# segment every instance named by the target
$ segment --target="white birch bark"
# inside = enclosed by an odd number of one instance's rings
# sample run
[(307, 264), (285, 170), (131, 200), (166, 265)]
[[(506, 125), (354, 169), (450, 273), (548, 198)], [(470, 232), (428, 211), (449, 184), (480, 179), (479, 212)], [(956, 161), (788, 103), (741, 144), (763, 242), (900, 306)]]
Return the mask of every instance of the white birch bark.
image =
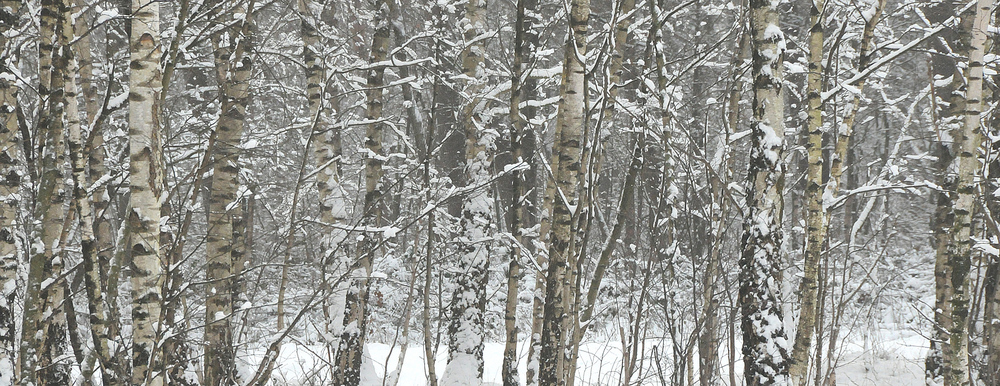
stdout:
[(69, 370), (65, 363), (57, 361), (66, 351), (65, 316), (62, 305), (65, 296), (60, 280), (63, 268), (59, 241), (64, 220), (64, 204), (67, 197), (63, 194), (65, 137), (63, 120), (64, 106), (64, 65), (60, 53), (62, 49), (62, 18), (70, 6), (63, 1), (47, 0), (42, 2), (39, 50), (39, 65), (40, 127), (37, 145), (41, 147), (39, 179), (34, 214), (36, 220), (34, 239), (31, 246), (22, 335), (22, 346), (20, 355), (21, 381), (22, 385), (56, 385), (68, 382)]
[(590, 5), (590, 0), (574, 0), (570, 2), (569, 19), (570, 34), (567, 39), (564, 50), (564, 61), (556, 130), (551, 164), (554, 180), (550, 194), (546, 194), (546, 207), (552, 208), (548, 244), (548, 264), (546, 276), (544, 311), (539, 362), (539, 386), (565, 385), (567, 340), (572, 331), (567, 331), (568, 323), (567, 304), (575, 298), (574, 283), (569, 282), (572, 270), (576, 264), (577, 253), (576, 232), (573, 226), (576, 222), (579, 203), (578, 186), (582, 163), (582, 143), (586, 127), (585, 110), (585, 63)]
[(133, 11), (130, 40), (131, 63), (129, 97), (129, 168), (130, 210), (128, 214), (128, 224), (132, 236), (127, 247), (132, 259), (132, 301), (133, 339), (131, 383), (155, 386), (163, 385), (162, 356), (157, 347), (160, 335), (162, 291), (164, 281), (160, 243), (161, 196), (163, 189), (164, 168), (161, 152), (159, 104), (162, 85), (159, 61), (160, 57), (159, 4), (150, 0), (132, 0)]
[(968, 329), (970, 301), (970, 272), (972, 265), (971, 249), (973, 242), (971, 237), (973, 213), (975, 209), (977, 178), (980, 169), (979, 148), (982, 143), (980, 116), (982, 109), (983, 77), (983, 60), (989, 16), (992, 6), (990, 0), (979, 0), (976, 7), (962, 15), (962, 24), (969, 27), (968, 31), (961, 31), (960, 35), (969, 34), (968, 61), (964, 71), (965, 84), (964, 109), (960, 111), (962, 124), (952, 130), (956, 157), (953, 168), (957, 173), (956, 193), (953, 204), (954, 220), (949, 230), (950, 242), (945, 251), (950, 268), (953, 287), (949, 302), (951, 324), (944, 350), (944, 385), (949, 386), (962, 386), (970, 384), (969, 371), (969, 333)]
[(234, 233), (234, 221), (239, 203), (237, 195), (239, 186), (239, 164), (240, 146), (245, 124), (249, 91), (249, 80), (254, 65), (249, 54), (250, 33), (255, 0), (233, 0), (225, 2), (225, 9), (233, 14), (221, 17), (230, 19), (231, 25), (213, 38), (217, 74), (220, 85), (221, 110), (216, 132), (216, 140), (212, 162), (213, 172), (209, 203), (209, 231), (207, 237), (207, 279), (211, 282), (206, 286), (205, 371), (203, 384), (210, 386), (236, 385), (240, 383), (236, 369), (233, 318), (234, 309), (233, 284), (242, 273), (242, 266), (235, 264), (233, 251), (237, 248)]
[(807, 56), (808, 66), (806, 93), (807, 100), (806, 119), (808, 138), (806, 145), (807, 161), (806, 184), (805, 191), (807, 206), (805, 219), (806, 229), (806, 244), (804, 260), (803, 277), (799, 287), (800, 314), (791, 355), (790, 374), (793, 386), (805, 386), (808, 381), (811, 348), (818, 313), (817, 302), (820, 262), (827, 229), (826, 223), (827, 219), (823, 204), (823, 168), (824, 164), (822, 145), (823, 140), (822, 123), (823, 106), (821, 96), (823, 84), (823, 76), (824, 10), (825, 0), (812, 1), (810, 9), (810, 25)]

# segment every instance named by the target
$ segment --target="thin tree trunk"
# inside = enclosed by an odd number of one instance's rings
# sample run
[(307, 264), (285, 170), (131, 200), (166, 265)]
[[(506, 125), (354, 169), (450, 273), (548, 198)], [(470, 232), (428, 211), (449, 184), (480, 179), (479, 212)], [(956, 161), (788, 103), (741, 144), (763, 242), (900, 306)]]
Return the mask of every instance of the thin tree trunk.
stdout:
[[(162, 292), (163, 302), (161, 311), (164, 324), (162, 333), (167, 336), (163, 340), (162, 359), (165, 384), (179, 386), (193, 386), (197, 383), (187, 375), (187, 371), (193, 366), (191, 362), (187, 330), (187, 319), (183, 309), (184, 305), (183, 291), (185, 287), (184, 275), (181, 269), (181, 263), (184, 259), (181, 244), (175, 240), (176, 227), (161, 227), (160, 238), (160, 249), (164, 257), (163, 288)], [(174, 214), (173, 208), (169, 200), (162, 202), (160, 210), (161, 219)], [(162, 157), (159, 162), (165, 166), (165, 161)]]
[(578, 189), (582, 158), (581, 142), (586, 131), (585, 102), (586, 93), (585, 76), (585, 63), (588, 27), (590, 8), (590, 0), (573, 0), (570, 5), (569, 16), (570, 34), (565, 45), (563, 74), (557, 120), (557, 125), (551, 165), (554, 179), (553, 194), (546, 197), (546, 206), (551, 207), (551, 231), (548, 242), (548, 261), (542, 333), (542, 345), (539, 360), (539, 384), (543, 386), (564, 385), (567, 366), (564, 353), (570, 331), (566, 331), (568, 317), (566, 310), (568, 301), (575, 298), (573, 277), (569, 270), (574, 269), (577, 263), (577, 232), (572, 228), (576, 222), (579, 200)]
[(19, 199), (21, 176), (17, 168), (20, 145), (18, 138), (18, 125), (16, 111), (18, 103), (19, 86), (13, 75), (17, 73), (18, 55), (13, 55), (13, 46), (7, 37), (7, 32), (20, 28), (22, 1), (0, 1), (0, 197), (4, 197), (0, 203), (0, 386), (11, 386), (14, 381), (14, 363), (17, 351), (15, 336), (16, 326), (14, 304), (15, 306), (17, 272), (19, 259), (18, 246), (19, 231), (15, 221), (21, 204)]
[[(69, 67), (64, 75), (66, 101), (65, 105), (68, 131), (68, 143), (73, 179), (73, 202), (80, 221), (80, 245), (84, 271), (82, 276), (87, 284), (100, 283), (93, 224), (93, 214), (90, 197), (88, 193), (89, 181), (87, 177), (88, 158), (86, 154), (91, 150), (83, 140), (75, 75), (80, 72), (78, 61), (72, 55), (68, 62)], [(99, 285), (86, 285), (87, 298), (92, 340), (96, 358), (100, 363), (102, 385), (114, 385), (115, 378), (105, 371), (109, 356), (104, 294)], [(75, 351), (78, 345), (75, 318), (75, 311), (72, 300), (65, 302), (70, 337)], [(70, 33), (66, 38), (71, 41), (80, 23), (73, 24), (72, 16), (68, 14), (63, 17), (63, 34)], [(81, 354), (76, 356), (84, 372), (83, 383), (90, 384), (94, 372), (93, 365), (88, 365)], [(67, 50), (66, 55), (80, 54), (90, 60), (89, 45), (82, 45), (72, 50)]]
[[(537, 84), (529, 75), (534, 63), (534, 50), (537, 45), (537, 35), (534, 31), (536, 0), (517, 0), (515, 25), (514, 58), (511, 81), (510, 119), (511, 123), (510, 148), (513, 163), (525, 163), (524, 167), (515, 169), (512, 176), (513, 200), (510, 209), (509, 230), (519, 244), (512, 249), (507, 278), (507, 292), (505, 312), (505, 335), (507, 339), (504, 352), (502, 375), (504, 386), (520, 386), (517, 365), (517, 334), (516, 319), (521, 268), (521, 261), (526, 255), (534, 259), (534, 236), (523, 231), (534, 224), (529, 212), (534, 209), (529, 196), (534, 188), (534, 144), (535, 138), (531, 121), (535, 116), (536, 108), (525, 103), (535, 99)], [(541, 326), (541, 299), (533, 295), (532, 329), (529, 333), (528, 366), (526, 381), (530, 386), (537, 381), (537, 345), (540, 335), (536, 328)], [(535, 285), (544, 285), (544, 281), (536, 280)], [(536, 272), (533, 277), (540, 278), (541, 274)]]
[[(732, 180), (732, 157), (728, 154), (728, 146), (721, 146), (717, 151), (723, 152), (717, 177), (713, 177), (713, 208), (717, 206), (712, 215), (712, 246), (706, 271), (703, 299), (705, 309), (703, 321), (705, 320), (699, 339), (698, 353), (699, 357), (700, 386), (711, 386), (716, 384), (719, 377), (719, 308), (719, 298), (716, 293), (721, 275), (721, 256), (727, 237), (725, 233), (730, 201), (726, 194), (729, 184)], [(749, 34), (745, 29), (740, 31), (740, 37), (736, 45), (732, 63), (732, 83), (730, 87), (725, 135), (722, 139), (724, 144), (730, 143), (731, 133), (737, 131), (739, 112), (739, 102), (742, 96), (742, 64), (746, 56), (749, 43)], [(746, 9), (747, 2), (743, 0), (742, 9)]]
[(818, 310), (816, 304), (817, 300), (819, 267), (827, 229), (826, 222), (827, 218), (823, 204), (823, 167), (824, 169), (822, 119), (823, 107), (821, 94), (823, 90), (823, 61), (824, 23), (823, 19), (825, 0), (813, 1), (810, 10), (810, 25), (807, 56), (808, 68), (806, 92), (807, 100), (807, 109), (806, 130), (808, 134), (808, 140), (806, 144), (807, 160), (806, 187), (806, 245), (804, 257), (803, 277), (799, 287), (800, 297), (800, 312), (791, 357), (789, 375), (794, 386), (804, 386), (808, 383), (809, 363)]
[(70, 6), (63, 1), (47, 0), (42, 2), (39, 50), (39, 83), (40, 109), (39, 136), (35, 141), (41, 153), (39, 181), (35, 204), (34, 217), (40, 220), (40, 229), (36, 230), (39, 243), (44, 247), (34, 250), (29, 262), (24, 317), (22, 324), (22, 345), (20, 357), (21, 381), (23, 385), (59, 385), (69, 383), (69, 367), (64, 361), (58, 361), (66, 349), (65, 319), (62, 304), (65, 298), (61, 280), (63, 265), (58, 249), (64, 221), (63, 169), (65, 148), (63, 119), (65, 63), (59, 54), (63, 42), (62, 19)]
[[(539, 23), (537, 11), (538, 0), (518, 0), (515, 23), (514, 60), (511, 91), (510, 116), (512, 127), (510, 148), (513, 162), (526, 162), (526, 170), (516, 170), (512, 176), (514, 197), (510, 228), (519, 244), (514, 250), (508, 275), (514, 277), (521, 275), (521, 260), (526, 252), (530, 252), (538, 265), (544, 267), (546, 263), (543, 255), (535, 252), (536, 234), (526, 234), (523, 230), (533, 227), (536, 220), (532, 213), (537, 210), (536, 187), (535, 142), (536, 138), (534, 121), (538, 109), (530, 103), (537, 99), (537, 80), (529, 75), (536, 63), (535, 52), (539, 44), (539, 37), (536, 28)], [(535, 278), (531, 312), (531, 328), (528, 339), (528, 352), (525, 385), (532, 386), (538, 383), (538, 355), (540, 351), (544, 294), (544, 278), (541, 272), (534, 271), (531, 276)], [(517, 385), (516, 348), (516, 310), (517, 298), (511, 299), (511, 295), (518, 292), (516, 278), (508, 278), (507, 327), (507, 342), (504, 359), (504, 386)]]
[[(112, 352), (109, 343), (120, 329), (114, 306), (117, 301), (117, 287), (112, 288), (108, 282), (115, 251), (115, 232), (107, 216), (110, 198), (107, 186), (108, 172), (104, 164), (106, 156), (104, 142), (103, 125), (91, 126), (90, 142), (83, 151), (87, 157), (89, 173), (89, 183), (95, 187), (91, 194), (93, 210), (93, 258), (83, 260), (84, 282), (88, 300), (88, 311), (90, 315), (91, 335), (95, 343), (94, 350), (98, 360), (104, 386), (114, 386), (122, 383), (125, 374), (120, 356), (120, 351)], [(96, 117), (96, 114), (104, 114), (100, 107), (94, 108), (88, 104), (88, 117)], [(81, 78), (89, 77), (87, 67), (81, 67)], [(96, 119), (91, 119), (92, 124)]]
[[(635, 144), (618, 206), (618, 211), (611, 235), (603, 245), (585, 300), (580, 311), (579, 322), (573, 326), (568, 348), (569, 354), (568, 363), (575, 364), (579, 354), (579, 347), (591, 319), (599, 290), (613, 253), (626, 222), (626, 216), (630, 211), (634, 201), (635, 179), (643, 164), (642, 151), (645, 147), (645, 134), (636, 134)], [(617, 4), (615, 30), (611, 40), (611, 58), (607, 71), (606, 90), (602, 107), (601, 124), (612, 126), (623, 75), (623, 61), (634, 10), (636, 5), (634, 0), (622, 0)], [(592, 161), (599, 164), (591, 166), (591, 172), (595, 176), (599, 174), (602, 154), (600, 140), (595, 138), (593, 142), (598, 149), (592, 156)], [(575, 383), (576, 365), (569, 365), (567, 369), (566, 384), (571, 385)], [(590, 200), (593, 206), (596, 197), (590, 188), (587, 194), (593, 196)], [(580, 291), (580, 287), (575, 287), (576, 292)], [(600, 126), (595, 130), (601, 130)]]
[(749, 174), (746, 186), (746, 208), (739, 278), (740, 282), (739, 299), (742, 315), (744, 378), (748, 386), (788, 384), (788, 344), (783, 324), (777, 276), (781, 259), (783, 189), (785, 168), (782, 158), (784, 145), (784, 104), (782, 98), (782, 64), (785, 46), (784, 37), (779, 27), (779, 18), (775, 3), (764, 0), (750, 0), (750, 25), (754, 95)]
[[(987, 269), (984, 278), (984, 318), (983, 329), (984, 353), (986, 357), (986, 367), (980, 370), (980, 378), (986, 386), (1000, 386), (1000, 256), (990, 256), (987, 265)], [(1000, 109), (994, 108), (986, 121), (989, 129), (987, 153), (990, 157), (987, 162), (986, 192), (996, 192), (1000, 187), (1000, 141), (996, 140), (1000, 134)], [(984, 196), (990, 218), (985, 221), (1000, 222), (1000, 199), (994, 194)], [(1000, 100), (1000, 93), (990, 88), (984, 88), (984, 93), (991, 92), (987, 100), (995, 104)], [(1000, 52), (1000, 34), (994, 34), (991, 49), (992, 53)], [(1000, 230), (992, 229), (991, 236), (1000, 238)], [(993, 19), (995, 24), (1000, 22), (1000, 13), (995, 13)], [(998, 80), (997, 75), (993, 75), (994, 84)], [(993, 245), (996, 249), (1000, 244), (994, 242)]]
[[(360, 382), (367, 328), (369, 285), (368, 280), (372, 270), (372, 263), (378, 251), (381, 235), (376, 232), (365, 231), (357, 252), (357, 260), (349, 266), (351, 283), (346, 293), (343, 320), (343, 329), (334, 361), (335, 370), (333, 380), (336, 385), (357, 386)], [(361, 224), (368, 227), (378, 227), (381, 223), (383, 189), (381, 185), (382, 167), (384, 160), (384, 153), (382, 148), (383, 130), (382, 124), (376, 121), (382, 119), (384, 75), (385, 67), (378, 66), (369, 70), (366, 87), (367, 106), (366, 119), (372, 122), (367, 125), (364, 145), (368, 154), (365, 158), (365, 184), (364, 211)], [(375, 27), (370, 54), (369, 63), (374, 64), (386, 61), (389, 47), (391, 28), (389, 21), (390, 14), (395, 5), (391, 0), (378, 0), (375, 5), (376, 10), (374, 23)]]
[[(437, 378), (435, 366), (436, 360), (436, 348), (432, 339), (431, 302), (431, 290), (433, 279), (433, 252), (436, 239), (435, 234), (435, 210), (428, 213), (425, 245), (424, 268), (424, 279), (422, 287), (422, 298), (423, 303), (422, 322), (424, 350), (424, 357), (427, 373), (427, 386), (437, 386)], [(428, 125), (425, 140), (425, 148), (422, 161), (423, 171), (423, 188), (425, 192), (425, 202), (432, 203), (431, 180), (431, 155), (435, 145), (435, 129), (436, 121)], [(439, 82), (436, 78), (433, 89), (431, 118), (436, 117)]]
[(234, 278), (240, 276), (242, 267), (234, 265), (233, 252), (236, 242), (233, 231), (235, 214), (232, 209), (239, 204), (237, 194), (239, 183), (239, 150), (244, 127), (249, 92), (248, 87), (253, 63), (249, 54), (250, 35), (254, 0), (249, 0), (249, 4), (239, 1), (234, 4), (233, 13), (243, 15), (244, 19), (234, 21), (232, 27), (226, 30), (226, 41), (219, 35), (213, 36), (216, 53), (216, 69), (219, 74), (221, 107), (212, 162), (213, 168), (209, 204), (209, 233), (207, 239), (207, 279), (209, 283), (206, 287), (205, 367), (204, 384), (208, 386), (236, 385), (240, 383), (236, 372), (234, 332), (232, 318), (234, 311), (232, 288)]
[[(303, 39), (307, 97), (312, 131), (316, 137), (313, 153), (314, 161), (319, 171), (316, 175), (316, 184), (319, 195), (320, 220), (325, 224), (346, 224), (348, 220), (347, 205), (347, 198), (340, 182), (342, 149), (340, 128), (330, 124), (330, 106), (324, 106), (324, 99), (330, 97), (326, 90), (327, 72), (323, 57), (323, 46), (319, 29), (323, 24), (323, 17), (317, 17), (312, 7), (319, 5), (309, 0), (299, 0), (300, 28)], [(322, 237), (321, 247), (324, 258), (324, 269), (328, 270), (332, 268), (332, 277), (340, 277), (344, 270), (351, 263), (346, 259), (349, 254), (346, 241), (348, 237), (347, 232), (338, 227), (332, 227), (330, 232)], [(332, 301), (325, 305), (328, 314), (338, 316), (330, 318), (325, 327), (329, 336), (337, 336), (341, 333), (344, 295), (346, 288), (345, 284), (335, 283), (336, 289), (330, 297)], [(325, 342), (335, 347), (338, 342)]]

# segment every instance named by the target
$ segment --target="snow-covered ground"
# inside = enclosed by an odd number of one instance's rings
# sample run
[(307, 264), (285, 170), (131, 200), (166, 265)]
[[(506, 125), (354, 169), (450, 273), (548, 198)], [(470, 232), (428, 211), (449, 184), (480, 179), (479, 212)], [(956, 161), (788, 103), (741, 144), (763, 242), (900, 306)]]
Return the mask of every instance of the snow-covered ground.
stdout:
[[(928, 340), (913, 331), (882, 330), (858, 339), (844, 346), (837, 369), (838, 385), (898, 386), (921, 384), (923, 380), (923, 362)], [(274, 376), (283, 385), (312, 385), (325, 384), (329, 376), (326, 353), (323, 347), (285, 344)], [(621, 343), (590, 343), (582, 345), (578, 373), (578, 385), (594, 386), (599, 385), (620, 384)], [(389, 344), (368, 344), (364, 378), (364, 386), (383, 386), (384, 375), (394, 370), (398, 362), (399, 348), (391, 349)], [(422, 346), (409, 346), (403, 365), (398, 386), (425, 386), (427, 378)], [(502, 343), (487, 343), (485, 349), (484, 386), (501, 385)], [(443, 346), (436, 357), (436, 369), (439, 379), (444, 370), (447, 357), (446, 350)], [(658, 377), (649, 371), (657, 371), (648, 362), (644, 379), (639, 384), (660, 385)], [(521, 351), (519, 367), (522, 380), (525, 372), (525, 352)], [(723, 358), (722, 381), (728, 384), (727, 359)], [(647, 348), (647, 360), (652, 357), (653, 348), (651, 343)], [(259, 360), (260, 353), (250, 354), (249, 360)], [(741, 371), (741, 364), (736, 362), (737, 374)], [(663, 370), (668, 371), (669, 364), (662, 363)], [(527, 347), (522, 343), (519, 348)]]

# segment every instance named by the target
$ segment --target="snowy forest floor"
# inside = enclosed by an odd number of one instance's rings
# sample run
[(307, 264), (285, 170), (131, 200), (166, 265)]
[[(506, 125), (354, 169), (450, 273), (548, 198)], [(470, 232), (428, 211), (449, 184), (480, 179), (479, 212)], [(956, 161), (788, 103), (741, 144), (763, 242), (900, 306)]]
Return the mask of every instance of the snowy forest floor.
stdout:
[[(859, 385), (898, 386), (919, 384), (923, 382), (923, 361), (926, 353), (927, 339), (912, 331), (884, 330), (874, 332), (867, 337), (867, 345), (863, 340), (850, 343), (843, 350), (837, 369), (838, 385)], [(283, 385), (312, 385), (323, 384), (329, 375), (323, 347), (287, 344), (283, 348), (274, 376)], [(621, 366), (621, 344), (613, 342), (605, 343), (590, 342), (582, 345), (578, 384), (589, 386), (621, 384), (619, 377)], [(390, 345), (376, 343), (368, 345), (363, 386), (383, 386), (387, 355), (390, 373), (398, 363), (399, 347), (394, 348), (390, 357)], [(409, 346), (398, 386), (425, 386), (427, 378), (422, 346)], [(487, 343), (485, 349), (484, 385), (501, 385), (502, 343)], [(633, 385), (661, 385), (660, 379), (647, 357), (647, 367), (641, 380), (634, 380)], [(436, 358), (436, 370), (439, 377), (444, 370), (447, 358), (446, 347), (441, 347)], [(728, 358), (723, 357), (722, 384), (728, 384)], [(523, 380), (525, 369), (524, 353), (520, 351), (520, 374)], [(669, 371), (670, 363), (661, 363), (664, 371)], [(738, 379), (742, 364), (737, 361), (736, 366)], [(260, 352), (246, 359), (259, 360)], [(518, 347), (525, 347), (524, 342)]]
[[(934, 303), (933, 284), (933, 254), (922, 251), (917, 258), (894, 260), (893, 267), (873, 283), (865, 284), (868, 299), (850, 301), (843, 318), (834, 363), (838, 386), (897, 386), (923, 384), (924, 361), (928, 348), (927, 334), (930, 329), (930, 305)], [(622, 385), (622, 344), (616, 335), (594, 334), (581, 346), (576, 385), (583, 386)], [(288, 342), (283, 347), (273, 378), (277, 386), (292, 385), (324, 385), (330, 376), (329, 355), (323, 346)], [(629, 385), (669, 386), (673, 365), (669, 338), (648, 338), (643, 349), (642, 369)], [(391, 386), (383, 379), (398, 365), (399, 345), (372, 343), (367, 346), (363, 375), (363, 386)], [(425, 386), (427, 382), (423, 347), (414, 343), (409, 344), (397, 386)], [(484, 353), (484, 386), (501, 386), (501, 368), (504, 343), (496, 341), (486, 343)], [(722, 325), (719, 358), (721, 384), (730, 386), (728, 326)], [(255, 369), (264, 352), (263, 345), (244, 352), (242, 370)], [(436, 373), (439, 380), (447, 363), (447, 346), (442, 346), (437, 350)], [(526, 367), (527, 342), (518, 343), (519, 373), (523, 382)], [(742, 384), (742, 360), (738, 355), (734, 364), (736, 385)], [(828, 335), (824, 334), (824, 363), (828, 350)], [(796, 323), (786, 318), (785, 323), (789, 331)], [(738, 335), (734, 344), (736, 352), (741, 348)], [(662, 383), (660, 375), (661, 370), (667, 381)], [(785, 309), (786, 314), (797, 314), (793, 310)], [(738, 324), (733, 327), (739, 335)], [(654, 359), (659, 361), (658, 369)]]

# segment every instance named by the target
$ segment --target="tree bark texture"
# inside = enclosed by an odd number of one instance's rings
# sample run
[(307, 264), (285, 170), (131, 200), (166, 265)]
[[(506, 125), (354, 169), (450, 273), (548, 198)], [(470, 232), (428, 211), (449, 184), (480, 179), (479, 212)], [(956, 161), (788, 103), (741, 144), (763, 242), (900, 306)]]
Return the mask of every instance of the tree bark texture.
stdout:
[(19, 261), (18, 241), (21, 236), (16, 222), (20, 203), (20, 193), (21, 173), (18, 169), (20, 142), (18, 136), (19, 131), (16, 113), (20, 88), (16, 77), (18, 64), (13, 45), (7, 34), (20, 28), (22, 1), (0, 1), (0, 386), (11, 386), (14, 381), (14, 362), (17, 356), (17, 347), (15, 343), (16, 319), (15, 310), (16, 284)]
[(131, 261), (133, 339), (131, 384), (156, 386), (163, 385), (162, 354), (158, 348), (162, 322), (163, 257), (160, 242), (161, 194), (163, 190), (164, 169), (160, 133), (159, 101), (162, 84), (159, 62), (160, 58), (159, 4), (148, 0), (132, 0), (133, 13), (130, 38), (129, 139), (129, 185), (131, 200), (127, 220), (131, 236), (128, 251)]
[(817, 301), (821, 256), (825, 243), (827, 227), (827, 218), (823, 202), (823, 171), (824, 165), (823, 148), (823, 124), (822, 120), (823, 108), (822, 99), (823, 83), (824, 0), (812, 1), (810, 9), (810, 24), (807, 55), (808, 69), (806, 90), (807, 108), (806, 130), (808, 135), (806, 146), (807, 164), (805, 193), (806, 197), (806, 243), (803, 267), (803, 276), (799, 288), (800, 313), (793, 345), (789, 373), (794, 386), (804, 386), (809, 382), (810, 354), (818, 314)]
[[(944, 30), (939, 38), (932, 41), (933, 96), (938, 103), (935, 126), (939, 140), (936, 147), (943, 191), (937, 197), (938, 206), (932, 221), (936, 244), (935, 269), (936, 291), (935, 312), (935, 334), (931, 340), (931, 349), (925, 362), (925, 376), (928, 384), (969, 385), (968, 358), (969, 275), (971, 266), (971, 221), (974, 207), (975, 175), (978, 171), (977, 153), (981, 138), (979, 123), (982, 89), (982, 62), (987, 14), (979, 15), (978, 7), (966, 7), (960, 15), (956, 14), (962, 2), (943, 2), (930, 7), (925, 12), (930, 22), (945, 23), (955, 17), (960, 17), (959, 26)], [(969, 61), (965, 67), (957, 65), (966, 57)]]
[(47, 0), (42, 2), (39, 50), (39, 83), (40, 109), (39, 136), (35, 141), (40, 157), (39, 183), (34, 212), (35, 219), (40, 220), (32, 244), (22, 328), (22, 345), (20, 357), (21, 381), (23, 385), (61, 385), (69, 382), (69, 365), (59, 360), (66, 350), (66, 318), (62, 304), (65, 299), (64, 286), (60, 283), (63, 270), (60, 240), (65, 215), (63, 205), (67, 198), (63, 193), (65, 140), (63, 118), (66, 63), (60, 54), (63, 47), (63, 17), (69, 13), (71, 8), (65, 1)]
[(236, 373), (233, 319), (234, 308), (232, 291), (234, 279), (241, 274), (240, 267), (234, 264), (233, 252), (236, 245), (234, 234), (234, 218), (240, 204), (238, 195), (239, 181), (239, 158), (241, 139), (243, 134), (249, 93), (249, 81), (253, 63), (249, 54), (251, 35), (251, 18), (254, 1), (249, 0), (249, 5), (242, 1), (226, 1), (226, 5), (234, 14), (243, 16), (242, 20), (232, 20), (232, 27), (225, 29), (226, 33), (213, 36), (213, 45), (215, 49), (216, 69), (219, 75), (221, 107), (212, 162), (213, 172), (209, 196), (209, 231), (207, 239), (207, 264), (206, 308), (204, 385), (209, 386), (221, 386), (240, 384)]
[[(334, 361), (334, 383), (338, 385), (357, 386), (360, 382), (367, 328), (369, 285), (368, 281), (372, 270), (372, 264), (381, 242), (381, 235), (377, 232), (365, 231), (357, 252), (357, 259), (350, 265), (349, 286), (346, 292), (343, 320), (343, 328)], [(384, 67), (376, 66), (367, 72), (367, 104), (366, 119), (370, 122), (367, 126), (364, 144), (366, 151), (364, 159), (364, 183), (365, 187), (364, 210), (361, 225), (376, 228), (381, 223), (383, 190), (381, 185), (382, 169), (385, 157), (382, 145), (383, 139), (382, 115), (384, 99)], [(375, 12), (375, 26), (369, 60), (370, 65), (385, 61), (389, 50), (391, 29), (389, 18), (395, 5), (391, 0), (377, 0)]]
[[(493, 189), (480, 189), (472, 191), (464, 197), (460, 225), (458, 270), (455, 291), (451, 302), (449, 330), (449, 359), (440, 382), (442, 386), (478, 385), (482, 383), (484, 363), (483, 355), (486, 333), (485, 319), (488, 275), (491, 245), (495, 230)], [(482, 67), (486, 46), (483, 34), (486, 29), (486, 0), (468, 0), (466, 4), (464, 37), (467, 45), (461, 54), (463, 74), (466, 78), (464, 92), (468, 101), (463, 111), (462, 122), (466, 140), (466, 181), (469, 186), (486, 185), (491, 178), (491, 169), (496, 148), (495, 142), (497, 133), (486, 125), (482, 112), (486, 106), (486, 100), (480, 95), (486, 80)]]
[(742, 316), (744, 375), (746, 386), (789, 385), (789, 370), (788, 344), (783, 322), (782, 308), (778, 298), (780, 292), (778, 278), (781, 249), (783, 204), (782, 192), (784, 185), (785, 166), (782, 159), (784, 144), (784, 118), (782, 94), (782, 65), (786, 42), (780, 28), (776, 4), (766, 0), (750, 0), (750, 25), (752, 60), (753, 94), (749, 175), (746, 187), (746, 211), (743, 224), (742, 253), (739, 262), (739, 300)]
[(548, 245), (548, 261), (542, 331), (542, 344), (539, 360), (539, 386), (565, 385), (567, 381), (564, 376), (566, 366), (575, 364), (565, 364), (565, 351), (568, 335), (573, 331), (567, 331), (567, 303), (575, 298), (570, 270), (575, 268), (577, 261), (577, 234), (575, 228), (579, 200), (578, 189), (582, 158), (581, 145), (586, 127), (585, 104), (586, 89), (585, 80), (585, 63), (590, 5), (590, 0), (574, 0), (570, 2), (569, 19), (570, 32), (564, 48), (564, 62), (557, 117), (557, 124), (551, 164), (554, 180), (554, 193), (545, 198), (551, 201), (551, 221)]

